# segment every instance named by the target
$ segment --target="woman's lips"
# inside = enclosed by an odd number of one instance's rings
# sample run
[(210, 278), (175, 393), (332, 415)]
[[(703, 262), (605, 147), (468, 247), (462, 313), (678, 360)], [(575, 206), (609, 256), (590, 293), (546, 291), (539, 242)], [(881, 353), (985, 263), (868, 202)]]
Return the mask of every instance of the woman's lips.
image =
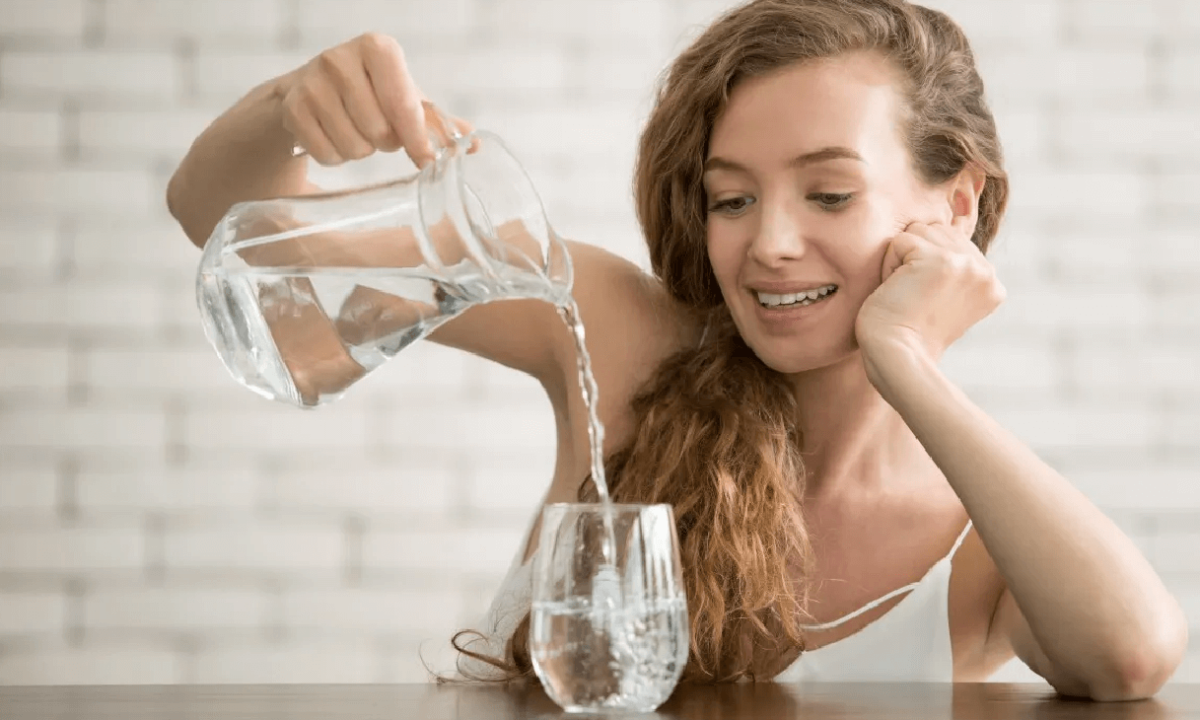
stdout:
[(806, 323), (824, 313), (825, 309), (830, 306), (832, 301), (838, 294), (837, 290), (806, 304), (799, 302), (788, 305), (764, 306), (759, 302), (756, 293), (752, 297), (756, 310), (756, 315), (760, 322), (773, 332), (786, 331), (796, 324), (801, 323)]

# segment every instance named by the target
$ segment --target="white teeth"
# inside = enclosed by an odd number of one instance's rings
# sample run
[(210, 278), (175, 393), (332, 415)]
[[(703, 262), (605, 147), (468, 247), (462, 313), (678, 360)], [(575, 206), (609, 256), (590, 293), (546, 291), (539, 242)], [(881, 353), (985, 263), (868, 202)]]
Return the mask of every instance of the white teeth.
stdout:
[(798, 304), (803, 305), (808, 305), (828, 295), (836, 290), (836, 286), (832, 284), (802, 293), (786, 294), (774, 294), (758, 292), (757, 296), (760, 304), (769, 307)]

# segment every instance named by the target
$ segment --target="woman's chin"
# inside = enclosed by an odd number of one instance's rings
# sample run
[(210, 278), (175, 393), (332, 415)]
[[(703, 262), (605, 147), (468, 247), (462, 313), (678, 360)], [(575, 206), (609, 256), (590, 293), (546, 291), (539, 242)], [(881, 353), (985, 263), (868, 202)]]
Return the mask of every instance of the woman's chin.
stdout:
[(849, 341), (835, 344), (828, 347), (814, 348), (811, 343), (800, 344), (795, 342), (784, 343), (768, 338), (748, 343), (758, 358), (770, 369), (785, 375), (796, 375), (831, 367), (843, 363), (859, 351), (852, 335)]

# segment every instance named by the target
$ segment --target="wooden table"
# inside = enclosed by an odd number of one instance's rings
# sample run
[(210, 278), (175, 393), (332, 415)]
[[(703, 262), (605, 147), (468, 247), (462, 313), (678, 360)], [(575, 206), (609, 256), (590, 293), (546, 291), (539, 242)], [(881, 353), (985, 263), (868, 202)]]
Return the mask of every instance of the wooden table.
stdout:
[[(497, 720), (568, 717), (535, 686), (502, 687), (413, 685), (293, 685), (0, 687), (0, 717), (4, 720), (420, 720)], [(628, 718), (728, 720), (780, 720), (786, 718), (814, 718), (822, 720), (898, 719), (1025, 720), (1092, 718), (1132, 720), (1200, 718), (1200, 685), (1169, 685), (1152, 700), (1127, 703), (1095, 703), (1057, 699), (1044, 686), (993, 684), (930, 685), (904, 684), (829, 684), (789, 685), (764, 683), (720, 686), (683, 686), (655, 713)]]

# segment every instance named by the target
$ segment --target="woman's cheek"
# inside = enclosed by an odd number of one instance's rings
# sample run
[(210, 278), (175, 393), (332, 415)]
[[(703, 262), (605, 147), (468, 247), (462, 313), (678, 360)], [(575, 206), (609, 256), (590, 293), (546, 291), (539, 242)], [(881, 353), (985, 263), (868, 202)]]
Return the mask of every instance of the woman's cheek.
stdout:
[(860, 232), (853, 238), (839, 247), (839, 270), (861, 291), (854, 293), (864, 298), (881, 284), (883, 261), (892, 237), (888, 225)]
[(733, 238), (726, 236), (710, 228), (707, 233), (707, 248), (708, 260), (719, 285), (724, 293), (736, 277), (739, 270), (737, 266), (738, 248), (732, 245)]

